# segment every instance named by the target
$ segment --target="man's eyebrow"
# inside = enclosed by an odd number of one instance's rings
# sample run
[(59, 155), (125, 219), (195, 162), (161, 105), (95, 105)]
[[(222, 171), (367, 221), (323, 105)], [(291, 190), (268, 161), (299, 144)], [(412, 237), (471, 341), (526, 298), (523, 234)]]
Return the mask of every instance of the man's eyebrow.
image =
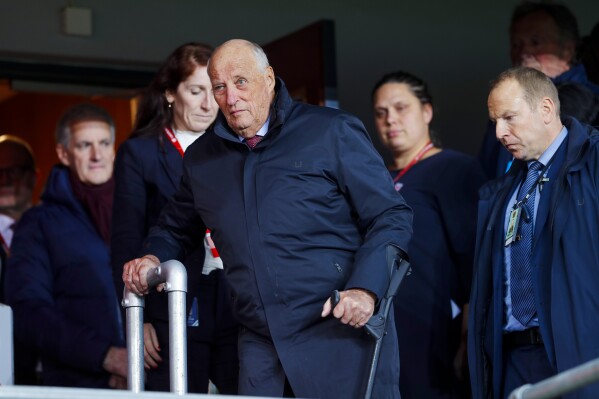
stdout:
[(517, 114), (517, 112), (512, 110), (506, 110), (500, 114), (499, 117), (503, 118), (509, 115), (513, 115)]

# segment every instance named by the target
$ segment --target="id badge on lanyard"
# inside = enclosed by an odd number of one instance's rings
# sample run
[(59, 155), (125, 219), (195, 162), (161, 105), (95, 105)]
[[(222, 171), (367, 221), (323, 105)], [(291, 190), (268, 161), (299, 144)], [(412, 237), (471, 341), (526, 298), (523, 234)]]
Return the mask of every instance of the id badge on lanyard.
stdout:
[(509, 220), (506, 232), (505, 241), (505, 245), (506, 247), (513, 243), (516, 239), (517, 235), (516, 235), (522, 211), (522, 207), (518, 206), (510, 212)]

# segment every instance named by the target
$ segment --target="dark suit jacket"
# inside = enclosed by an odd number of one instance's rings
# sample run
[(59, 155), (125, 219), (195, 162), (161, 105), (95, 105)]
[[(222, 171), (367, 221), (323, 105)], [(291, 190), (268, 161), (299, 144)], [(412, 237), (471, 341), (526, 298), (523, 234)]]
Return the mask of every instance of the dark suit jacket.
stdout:
[[(550, 183), (544, 187), (538, 209), (533, 244), (533, 286), (540, 327), (549, 361), (558, 373), (599, 356), (599, 349), (593, 336), (599, 335), (599, 318), (587, 316), (599, 313), (599, 250), (597, 245), (599, 212), (599, 194), (596, 189), (599, 185), (599, 132), (570, 118), (563, 121), (569, 131), (565, 153), (556, 155), (555, 166), (549, 173)], [(523, 161), (516, 161), (505, 176), (482, 187), (480, 196), (475, 269), (470, 305), (468, 352), (473, 398), (499, 397), (503, 365), (502, 330), (504, 321), (503, 286), (503, 224), (507, 200), (524, 174)], [(599, 398), (599, 384), (593, 384), (565, 397), (570, 398)]]
[(6, 275), (6, 301), (13, 309), (15, 335), (31, 346), (39, 350), (42, 357), (44, 385), (97, 388), (108, 388), (109, 373), (103, 369), (103, 362), (110, 346), (125, 346), (120, 322), (117, 300), (112, 281), (109, 263), (109, 250), (83, 206), (73, 193), (69, 179), (69, 170), (63, 166), (55, 166), (52, 170), (41, 198), (42, 202), (24, 213), (15, 230)]

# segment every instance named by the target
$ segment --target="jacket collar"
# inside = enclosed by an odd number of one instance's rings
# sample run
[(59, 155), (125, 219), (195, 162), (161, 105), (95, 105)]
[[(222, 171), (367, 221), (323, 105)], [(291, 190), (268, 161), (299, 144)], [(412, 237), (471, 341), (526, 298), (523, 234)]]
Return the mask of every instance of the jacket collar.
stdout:
[(514, 160), (510, 168), (507, 173), (500, 177), (496, 179), (490, 181), (485, 184), (480, 188), (479, 193), (479, 198), (482, 200), (488, 200), (493, 197), (496, 193), (504, 187), (510, 187), (516, 177), (517, 178), (525, 169), (526, 162), (518, 160)]
[(41, 196), (42, 201), (40, 206), (44, 206), (44, 204), (58, 204), (66, 207), (70, 209), (76, 217), (82, 220), (96, 231), (96, 229), (82, 203), (76, 197), (73, 191), (69, 176), (70, 172), (69, 168), (61, 164), (57, 164), (52, 169), (46, 183), (45, 189)]
[(569, 172), (577, 172), (584, 164), (589, 152), (585, 150), (590, 144), (589, 138), (590, 136), (599, 134), (599, 132), (590, 126), (584, 125), (574, 118), (569, 117), (565, 117), (563, 121), (564, 124), (568, 130), (568, 150), (565, 165), (569, 168)]

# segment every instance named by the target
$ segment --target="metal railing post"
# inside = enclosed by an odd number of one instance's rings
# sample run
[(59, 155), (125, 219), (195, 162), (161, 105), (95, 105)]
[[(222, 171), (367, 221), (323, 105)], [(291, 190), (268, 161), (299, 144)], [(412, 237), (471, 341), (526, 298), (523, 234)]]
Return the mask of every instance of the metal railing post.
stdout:
[[(148, 272), (147, 277), (150, 290), (160, 284), (165, 283), (164, 290), (168, 293), (169, 313), (170, 388), (172, 393), (183, 394), (187, 393), (187, 363), (186, 340), (186, 305), (187, 275), (185, 267), (180, 261), (170, 260), (161, 264)], [(123, 299), (123, 305), (126, 309), (127, 319), (127, 343), (129, 366), (128, 388), (134, 392), (143, 391), (144, 369), (143, 315), (144, 299), (130, 292), (125, 287)]]
[(128, 389), (136, 393), (143, 391), (144, 375), (144, 347), (143, 324), (143, 311), (145, 303), (144, 297), (136, 295), (125, 288), (124, 290), (122, 306), (126, 309), (126, 331), (128, 362), (128, 376), (127, 381), (128, 385)]
[(14, 382), (14, 354), (13, 331), (13, 320), (12, 309), (8, 306), (0, 303), (0, 385), (12, 385)]
[(509, 399), (545, 399), (558, 397), (564, 394), (598, 381), (599, 381), (599, 357), (576, 367), (569, 369), (549, 378), (532, 385), (530, 384), (524, 385), (516, 389), (510, 394)]

